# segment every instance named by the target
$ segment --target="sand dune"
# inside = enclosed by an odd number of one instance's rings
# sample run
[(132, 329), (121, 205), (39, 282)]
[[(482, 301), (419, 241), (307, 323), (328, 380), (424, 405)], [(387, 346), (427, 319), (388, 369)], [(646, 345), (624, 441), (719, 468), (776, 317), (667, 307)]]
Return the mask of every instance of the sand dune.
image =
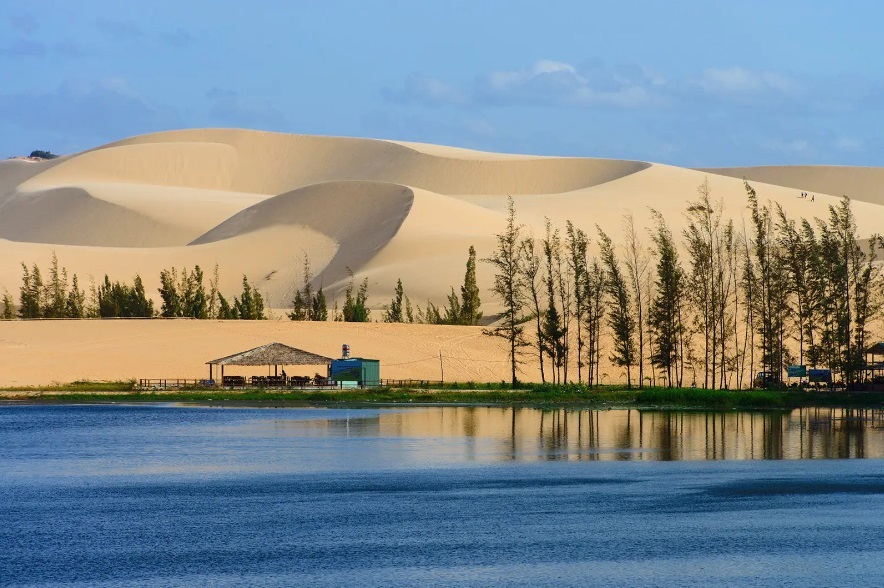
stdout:
[[(46, 266), (54, 251), (63, 265), (86, 285), (90, 277), (128, 280), (137, 273), (155, 298), (161, 268), (201, 265), (207, 273), (218, 263), (223, 293), (233, 296), (246, 273), (264, 294), (280, 318), (302, 280), (303, 255), (309, 255), (316, 286), (322, 284), (331, 303), (342, 298), (349, 267), (359, 280), (369, 278), (369, 305), (377, 311), (391, 299), (396, 281), (401, 278), (413, 304), (444, 303), (449, 289), (462, 281), (468, 248), (475, 245), (479, 258), (489, 256), (505, 220), (508, 194), (515, 202), (519, 221), (533, 234), (542, 234), (547, 217), (561, 229), (569, 219), (595, 237), (596, 224), (621, 241), (624, 213), (630, 211), (646, 243), (651, 207), (661, 212), (677, 235), (684, 226), (684, 209), (707, 179), (716, 205), (740, 227), (747, 215), (743, 175), (751, 180), (761, 200), (780, 204), (792, 217), (824, 217), (842, 193), (852, 196), (860, 233), (868, 236), (884, 227), (883, 169), (804, 166), (695, 170), (651, 163), (598, 159), (544, 157), (490, 153), (435, 145), (352, 138), (322, 137), (224, 129), (170, 131), (131, 138), (48, 162), (0, 161), (0, 289), (16, 295), (21, 277), (20, 261)], [(494, 276), (488, 266), (480, 263), (478, 276), (485, 315), (493, 315), (500, 307), (489, 291)], [(193, 352), (209, 356), (231, 350), (197, 347)], [(253, 327), (215, 326), (223, 332), (246, 332)], [(796, 197), (802, 189), (816, 194), (815, 202)], [(258, 326), (249, 343), (267, 342)], [(424, 349), (408, 335), (401, 346)], [(0, 354), (0, 373), (9, 368), (9, 359)], [(424, 333), (417, 327), (407, 327), (402, 333)], [(208, 329), (188, 323), (179, 329)]]
[[(148, 154), (135, 151), (136, 159), (115, 152), (146, 147), (175, 154), (163, 157), (160, 174), (152, 174), (155, 182), (166, 183), (176, 181), (188, 186), (199, 175), (206, 184), (233, 191), (278, 194), (298, 187), (330, 181), (353, 180), (398, 183), (444, 194), (553, 194), (600, 184), (646, 168), (648, 163), (597, 159), (520, 157), (516, 158), (483, 158), (480, 152), (442, 147), (430, 153), (399, 143), (364, 139), (297, 135), (238, 130), (207, 129), (195, 131), (175, 131), (136, 137), (90, 152), (89, 156), (100, 160), (105, 157), (111, 160), (115, 174), (125, 172), (140, 175), (144, 166), (138, 160)], [(187, 175), (180, 165), (188, 153), (201, 154), (187, 168)], [(215, 174), (222, 161), (230, 167), (224, 174)], [(202, 152), (211, 153), (207, 165)]]
[(104, 247), (153, 247), (180, 244), (186, 237), (186, 232), (170, 224), (147, 217), (135, 211), (94, 197), (84, 189), (76, 187), (62, 187), (38, 191), (11, 193), (0, 205), (0, 238), (11, 240), (53, 244)]
[[(191, 243), (197, 245), (230, 239), (268, 227), (283, 225), (303, 226), (327, 236), (339, 245), (337, 253), (324, 267), (314, 283), (317, 288), (326, 284), (332, 287), (348, 277), (347, 268), (360, 268), (390, 241), (408, 215), (414, 199), (413, 190), (401, 185), (376, 182), (328, 182), (299, 189), (265, 200), (238, 213)], [(337, 216), (331, 211), (346, 211)]]
[(841, 166), (797, 166), (767, 166), (708, 169), (709, 173), (747, 179), (753, 181), (792, 188), (801, 191), (837, 195), (845, 195), (855, 200), (884, 206), (884, 168)]

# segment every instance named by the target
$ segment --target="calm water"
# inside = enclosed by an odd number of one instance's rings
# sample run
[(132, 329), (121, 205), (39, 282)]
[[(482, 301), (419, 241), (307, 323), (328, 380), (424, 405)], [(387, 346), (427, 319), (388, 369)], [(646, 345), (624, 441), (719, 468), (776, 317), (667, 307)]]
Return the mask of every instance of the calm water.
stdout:
[(798, 411), (790, 413), (687, 413), (467, 408), (417, 408), (400, 410), (226, 409), (165, 406), (0, 406), (0, 586), (663, 586), (881, 586), (884, 549), (884, 412)]

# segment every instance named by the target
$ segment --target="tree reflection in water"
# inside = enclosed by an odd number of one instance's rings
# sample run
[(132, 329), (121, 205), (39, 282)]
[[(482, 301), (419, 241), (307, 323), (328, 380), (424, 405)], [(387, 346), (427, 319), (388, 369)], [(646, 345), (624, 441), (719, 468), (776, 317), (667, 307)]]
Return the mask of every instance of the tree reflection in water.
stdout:
[[(884, 457), (884, 412), (880, 409), (843, 409), (819, 408), (784, 411), (723, 412), (717, 411), (599, 410), (560, 408), (548, 409), (481, 407), (425, 407), (412, 410), (381, 411), (374, 426), (362, 422), (356, 431), (388, 437), (459, 437), (463, 439), (466, 459), (474, 459), (479, 445), (486, 456), (490, 452), (510, 460), (649, 460), (796, 459)], [(351, 419), (349, 433), (355, 433)]]

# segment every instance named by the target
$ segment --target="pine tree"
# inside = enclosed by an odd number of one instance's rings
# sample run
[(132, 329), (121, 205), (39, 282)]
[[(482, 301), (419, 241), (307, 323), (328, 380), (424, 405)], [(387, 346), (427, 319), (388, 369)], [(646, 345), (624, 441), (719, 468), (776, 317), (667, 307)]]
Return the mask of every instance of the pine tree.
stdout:
[(530, 307), (535, 323), (535, 343), (537, 350), (540, 372), (542, 383), (546, 382), (544, 359), (546, 343), (543, 328), (543, 319), (544, 315), (540, 303), (540, 291), (542, 279), (541, 271), (542, 267), (541, 260), (536, 251), (536, 243), (533, 236), (526, 236), (521, 241), (519, 251), (519, 264), (522, 280), (525, 288), (526, 302)]
[(547, 300), (543, 323), (543, 339), (546, 345), (546, 352), (552, 360), (553, 368), (553, 383), (562, 382), (562, 368), (565, 363), (564, 344), (566, 333), (563, 325), (564, 321), (558, 307), (560, 269), (557, 264), (560, 248), (559, 230), (553, 230), (550, 220), (546, 219), (546, 233), (542, 244), (545, 263), (545, 281)]
[(635, 310), (635, 316), (637, 320), (636, 329), (638, 337), (637, 360), (639, 371), (639, 387), (644, 387), (644, 372), (645, 344), (644, 338), (645, 326), (645, 305), (647, 301), (643, 301), (642, 294), (642, 287), (646, 280), (646, 275), (649, 263), (648, 257), (635, 229), (634, 219), (631, 213), (627, 212), (624, 217), (624, 230), (627, 242), (626, 249), (625, 264), (629, 278)]
[(485, 330), (486, 335), (500, 337), (507, 341), (509, 349), (512, 385), (518, 385), (517, 373), (521, 362), (521, 350), (529, 344), (525, 339), (522, 313), (525, 305), (525, 288), (522, 270), (520, 266), (520, 245), (522, 241), (522, 227), (516, 223), (516, 215), (513, 199), (509, 198), (506, 225), (502, 233), (496, 235), (497, 247), (490, 257), (484, 260), (495, 268), (496, 272), (492, 291), (500, 300), (504, 308), (503, 316), (496, 326)]
[(680, 263), (676, 243), (660, 212), (652, 211), (657, 226), (652, 235), (656, 250), (657, 265), (656, 270), (656, 297), (652, 300), (649, 316), (649, 321), (654, 338), (655, 346), (651, 359), (653, 365), (666, 372), (667, 386), (672, 387), (679, 379), (678, 369), (681, 352), (681, 340), (683, 328), (681, 323), (683, 296), (683, 286), (684, 272)]
[(94, 276), (90, 275), (90, 286), (89, 293), (90, 291), (89, 301), (85, 313), (88, 318), (101, 318), (100, 310), (99, 291), (95, 281)]
[(415, 317), (411, 302), (409, 298), (405, 295), (405, 312), (406, 322), (411, 323), (415, 323)]
[(747, 192), (754, 231), (752, 244), (756, 271), (751, 278), (754, 283), (757, 324), (758, 331), (761, 336), (761, 349), (762, 370), (772, 384), (782, 383), (782, 373), (787, 356), (785, 345), (785, 334), (786, 316), (789, 311), (788, 302), (788, 278), (784, 260), (774, 238), (774, 228), (769, 207), (759, 205), (755, 190), (744, 180), (744, 186)]
[(39, 267), (34, 263), (31, 272), (31, 276), (29, 286), (29, 298), (32, 302), (34, 306), (33, 311), (34, 313), (31, 318), (41, 318), (44, 316), (43, 312), (46, 307), (45, 302), (45, 288)]
[(42, 292), (42, 287), (34, 287), (32, 283), (35, 278), (26, 264), (22, 262), (22, 268), (23, 272), (19, 300), (19, 316), (24, 319), (37, 318), (41, 317), (41, 306), (39, 297)]
[(313, 278), (308, 257), (305, 252), (303, 267), (303, 298), (305, 309), (306, 320), (316, 320), (313, 311), (313, 295), (311, 283)]
[(477, 325), (482, 317), (480, 296), (480, 292), (477, 284), (476, 271), (476, 249), (471, 245), (468, 251), (468, 258), (463, 286), (461, 287), (460, 324), (469, 325)]
[(219, 309), (218, 307), (217, 318), (220, 320), (230, 320), (238, 318), (234, 309), (219, 291), (217, 294)]
[(58, 260), (55, 252), (53, 252), (49, 270), (48, 281), (45, 286), (44, 296), (45, 306), (43, 310), (42, 315), (47, 318), (64, 318), (66, 314), (67, 290), (67, 271), (63, 268), (59, 268)]
[(68, 294), (66, 302), (66, 317), (78, 319), (85, 317), (87, 312), (86, 303), (85, 292), (80, 289), (77, 275), (73, 274), (71, 288)]
[(210, 280), (210, 291), (207, 310), (207, 317), (211, 319), (218, 318), (219, 312), (218, 304), (219, 306), (219, 268), (216, 262), (213, 272), (212, 277)]
[(441, 324), (454, 325), (464, 324), (462, 322), (463, 314), (460, 300), (453, 287), (452, 287), (448, 296), (447, 297), (448, 303), (444, 310), (444, 315), (441, 320)]
[(626, 368), (628, 388), (632, 386), (631, 369), (635, 362), (636, 357), (635, 340), (635, 321), (632, 315), (632, 306), (627, 285), (616, 257), (611, 239), (597, 226), (600, 240), (601, 258), (606, 271), (605, 290), (611, 302), (611, 310), (609, 314), (609, 324), (612, 330), (614, 341), (614, 353), (610, 358), (612, 362), (619, 366)]
[(312, 301), (312, 320), (317, 321), (321, 321), (323, 322), (328, 320), (328, 316), (327, 301), (321, 284), (319, 288), (313, 296)]
[(124, 316), (131, 317), (148, 318), (154, 315), (153, 301), (148, 299), (146, 295), (142, 280), (138, 274), (134, 278), (134, 284), (132, 288), (128, 290), (128, 303), (126, 306), (126, 311)]
[(115, 295), (115, 290), (114, 286), (110, 281), (106, 273), (103, 283), (99, 285), (98, 291), (99, 313), (100, 317), (107, 318), (119, 317), (121, 314), (121, 307), (119, 297)]
[(292, 303), (293, 309), (288, 315), (291, 321), (306, 321), (308, 316), (308, 304), (303, 297), (302, 291), (299, 288), (295, 293)]
[(2, 319), (6, 320), (10, 320), (14, 319), (15, 315), (15, 311), (12, 299), (8, 292), (9, 291), (4, 291), (3, 302)]
[(403, 322), (403, 313), (404, 291), (401, 279), (399, 279), (394, 292), (394, 296), (389, 305), (385, 310), (383, 316), (383, 322), (392, 323), (399, 323)]
[(444, 320), (438, 307), (428, 300), (426, 310), (422, 311), (419, 305), (417, 308), (417, 322), (424, 324), (444, 324)]
[(177, 272), (174, 267), (170, 270), (162, 270), (160, 276), (161, 286), (158, 290), (162, 300), (160, 315), (165, 318), (171, 318), (183, 316), (182, 309), (182, 302), (178, 284)]
[(186, 316), (197, 319), (204, 319), (208, 318), (209, 310), (208, 305), (209, 305), (204, 286), (204, 275), (202, 270), (199, 265), (195, 265), (193, 270), (190, 275), (189, 286), (190, 286), (189, 297), (189, 303)]
[(594, 257), (588, 268), (585, 287), (586, 309), (587, 350), (588, 366), (588, 381), (590, 385), (600, 383), (600, 373), (599, 368), (601, 357), (601, 331), (605, 316), (605, 299), (604, 301), (606, 277), (604, 269)]
[(258, 291), (252, 288), (248, 281), (247, 277), (243, 274), (242, 292), (239, 298), (234, 297), (233, 313), (235, 318), (242, 320), (265, 320), (263, 299)]
[(288, 315), (291, 320), (296, 321), (325, 321), (328, 317), (327, 303), (322, 287), (314, 293), (311, 286), (313, 278), (308, 257), (305, 253), (303, 267), (303, 288), (296, 291), (292, 303), (293, 309)]
[(690, 273), (686, 275), (688, 291), (691, 295), (695, 310), (694, 318), (697, 330), (703, 334), (704, 387), (716, 388), (719, 381), (724, 386), (726, 365), (720, 360), (723, 347), (727, 343), (722, 334), (726, 329), (725, 309), (729, 294), (725, 290), (726, 250), (733, 245), (733, 230), (731, 224), (723, 225), (722, 219), (723, 203), (713, 206), (711, 199), (711, 189), (707, 178), (698, 188), (698, 200), (690, 203), (685, 216), (688, 224), (684, 234), (690, 262)]
[(570, 272), (573, 280), (574, 310), (574, 317), (576, 321), (577, 333), (578, 383), (582, 383), (583, 379), (582, 367), (584, 367), (583, 356), (585, 342), (583, 327), (586, 316), (586, 303), (588, 271), (587, 259), (588, 239), (584, 231), (575, 228), (569, 219), (566, 225), (568, 260)]
[(347, 287), (345, 291), (345, 300), (344, 305), (341, 310), (343, 322), (370, 322), (370, 311), (367, 307), (368, 278), (365, 278), (358, 288), (355, 287), (354, 276), (351, 270), (347, 268), (350, 279)]

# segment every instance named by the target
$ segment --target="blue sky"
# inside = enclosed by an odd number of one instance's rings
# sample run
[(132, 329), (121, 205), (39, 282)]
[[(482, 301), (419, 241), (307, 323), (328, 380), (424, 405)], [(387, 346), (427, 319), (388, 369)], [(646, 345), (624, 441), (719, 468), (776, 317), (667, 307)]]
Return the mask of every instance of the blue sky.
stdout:
[(884, 36), (879, 32), (884, 6), (878, 2), (649, 0), (645, 1), (359, 1), (207, 0), (132, 2), (96, 0), (47, 0), (38, 4), (3, 1), (0, 7), (0, 158), (39, 149), (68, 153), (140, 133), (177, 128), (211, 126), (422, 141), (498, 151), (637, 159), (691, 166), (810, 163), (884, 166)]

